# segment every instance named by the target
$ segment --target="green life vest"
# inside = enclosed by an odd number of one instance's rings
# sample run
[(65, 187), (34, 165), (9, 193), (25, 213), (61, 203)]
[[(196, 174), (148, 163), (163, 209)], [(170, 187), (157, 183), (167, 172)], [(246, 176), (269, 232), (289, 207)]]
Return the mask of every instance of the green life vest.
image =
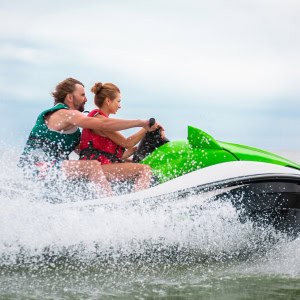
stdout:
[(22, 154), (20, 158), (19, 166), (23, 167), (22, 166), (42, 161), (45, 162), (57, 161), (66, 160), (69, 158), (69, 154), (74, 150), (79, 143), (81, 134), (79, 128), (73, 133), (65, 133), (62, 131), (56, 131), (50, 130), (45, 122), (45, 116), (50, 113), (57, 111), (61, 109), (70, 109), (66, 104), (58, 103), (53, 107), (42, 112), (38, 117), (36, 123), (31, 132), (27, 141), (24, 149)]

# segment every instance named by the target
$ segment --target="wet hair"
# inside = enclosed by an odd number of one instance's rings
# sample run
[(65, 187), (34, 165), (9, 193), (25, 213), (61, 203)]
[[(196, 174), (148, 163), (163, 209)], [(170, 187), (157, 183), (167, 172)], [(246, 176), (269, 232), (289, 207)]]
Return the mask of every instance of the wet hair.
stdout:
[(95, 94), (94, 98), (94, 102), (97, 107), (101, 107), (103, 104), (106, 98), (109, 98), (110, 100), (114, 100), (120, 92), (119, 88), (115, 85), (111, 83), (107, 83), (103, 84), (100, 82), (98, 82), (94, 84), (95, 85), (91, 88), (91, 92)]
[(54, 99), (54, 104), (60, 103), (64, 103), (67, 94), (73, 93), (75, 89), (76, 84), (79, 84), (83, 86), (84, 88), (84, 85), (79, 81), (75, 79), (71, 78), (67, 78), (58, 84), (53, 92), (51, 93)]

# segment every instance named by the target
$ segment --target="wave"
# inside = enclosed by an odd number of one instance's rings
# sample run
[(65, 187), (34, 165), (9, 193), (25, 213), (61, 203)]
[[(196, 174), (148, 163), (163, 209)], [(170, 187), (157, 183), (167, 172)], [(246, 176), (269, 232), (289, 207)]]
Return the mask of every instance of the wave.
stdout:
[[(2, 157), (0, 161), (0, 204), (2, 208), (0, 212), (0, 266), (8, 268), (23, 267), (52, 266), (75, 267), (83, 264), (87, 267), (95, 266), (112, 265), (142, 264), (146, 263), (157, 264), (165, 263), (187, 265), (235, 261), (260, 261), (260, 266), (268, 263), (262, 259), (271, 256), (281, 260), (287, 250), (291, 253), (289, 262), (299, 266), (299, 254), (296, 258), (292, 253), (298, 246), (282, 233), (278, 233), (271, 227), (261, 227), (247, 220), (242, 220), (230, 201), (210, 201), (202, 199), (200, 194), (181, 198), (174, 196), (168, 198), (147, 202), (143, 199), (134, 200), (130, 199), (123, 202), (114, 197), (102, 204), (99, 198), (99, 206), (75, 208), (71, 205), (53, 204), (49, 202), (49, 193), (46, 197), (42, 187), (29, 181), (24, 180), (20, 171), (11, 156)], [(61, 192), (64, 188), (63, 181), (58, 182), (54, 193), (58, 194), (63, 202), (75, 201), (68, 196), (68, 190)], [(78, 202), (82, 196), (76, 192)]]

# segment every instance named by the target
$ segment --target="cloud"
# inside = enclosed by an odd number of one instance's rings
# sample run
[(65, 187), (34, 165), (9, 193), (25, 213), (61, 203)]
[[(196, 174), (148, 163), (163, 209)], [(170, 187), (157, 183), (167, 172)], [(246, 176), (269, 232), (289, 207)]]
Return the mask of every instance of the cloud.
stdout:
[(34, 64), (42, 60), (43, 56), (41, 52), (37, 49), (31, 47), (21, 46), (17, 46), (11, 43), (7, 43), (3, 42), (5, 43), (1, 43), (0, 54), (0, 59), (7, 60), (13, 60), (23, 62), (32, 63)]
[(298, 51), (289, 44), (300, 47), (294, 35), (298, 30), (288, 18), (292, 18), (300, 26), (299, 21), (295, 17), (300, 5), (293, 1), (284, 2), (274, 1), (246, 1), (241, 4), (237, 1), (230, 1), (225, 5), (215, 0), (209, 4), (204, 2), (188, 1), (184, 8), (179, 1), (166, 4), (139, 2), (110, 4), (91, 1), (88, 5), (66, 7), (68, 1), (63, 3), (61, 9), (54, 10), (56, 2), (44, 9), (39, 5), (23, 7), (21, 11), (7, 11), (1, 15), (3, 22), (7, 22), (11, 19), (16, 20), (6, 34), (39, 43), (39, 49), (5, 44), (1, 46), (0, 57), (12, 58), (46, 66), (56, 64), (58, 68), (74, 63), (97, 69), (109, 69), (113, 72), (118, 72), (139, 82), (147, 82), (161, 88), (168, 83), (175, 88), (185, 86), (191, 94), (210, 95), (217, 99), (222, 95), (225, 101), (237, 101), (242, 95), (248, 99), (270, 98), (274, 95), (287, 93), (292, 90), (300, 92), (293, 78), (300, 76), (297, 66), (299, 62)]
[[(257, 107), (266, 113), (276, 113), (266, 109), (275, 106), (283, 99), (290, 102), (286, 106), (293, 110), (300, 97), (300, 18), (300, 4), (298, 0), (271, 0), (185, 1), (92, 1), (74, 4), (72, 0), (58, 1), (29, 1), (23, 2), (12, 0), (1, 4), (0, 19), (0, 93), (3, 101), (10, 103), (13, 99), (19, 99), (20, 103), (40, 103), (42, 99), (48, 99), (50, 91), (58, 81), (70, 76), (76, 77), (85, 82), (88, 89), (97, 80), (115, 82), (119, 84), (129, 109), (136, 112), (145, 113), (139, 108), (148, 104), (149, 112), (154, 113), (158, 106), (165, 114), (171, 114), (179, 117), (181, 112), (191, 116), (189, 121), (197, 123), (199, 119), (222, 124), (227, 121), (221, 114), (226, 114), (232, 117), (239, 112), (241, 115), (255, 113)], [(287, 118), (289, 113), (293, 120), (297, 118), (293, 113), (286, 110)], [(217, 117), (209, 112), (221, 110)], [(283, 123), (292, 127), (293, 121)], [(169, 117), (160, 113), (161, 118)]]

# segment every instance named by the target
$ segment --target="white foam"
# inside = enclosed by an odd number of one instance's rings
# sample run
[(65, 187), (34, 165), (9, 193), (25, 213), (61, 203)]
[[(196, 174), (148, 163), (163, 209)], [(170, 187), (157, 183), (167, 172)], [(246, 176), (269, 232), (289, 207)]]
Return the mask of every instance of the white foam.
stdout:
[[(171, 199), (164, 199), (161, 203), (153, 202), (145, 203), (144, 199), (153, 196), (153, 191), (145, 191), (137, 197), (132, 195), (107, 199), (101, 205), (88, 209), (75, 209), (71, 206), (55, 205), (46, 202), (42, 199), (32, 199), (31, 194), (13, 193), (14, 189), (26, 186), (35, 196), (40, 192), (23, 179), (11, 156), (6, 159), (0, 159), (0, 187), (12, 188), (12, 193), (0, 193), (0, 257), (2, 263), (14, 263), (22, 251), (28, 257), (42, 254), (47, 248), (58, 254), (67, 249), (73, 249), (79, 255), (85, 256), (107, 254), (116, 254), (121, 252), (125, 254), (142, 254), (153, 249), (167, 249), (171, 247), (190, 253), (209, 257), (238, 256), (243, 252), (250, 252), (259, 247), (270, 233), (269, 229), (264, 230), (254, 227), (251, 222), (240, 223), (237, 213), (229, 202), (209, 202), (197, 195), (182, 199), (177, 199), (175, 194)], [(164, 192), (169, 192), (168, 186)]]

